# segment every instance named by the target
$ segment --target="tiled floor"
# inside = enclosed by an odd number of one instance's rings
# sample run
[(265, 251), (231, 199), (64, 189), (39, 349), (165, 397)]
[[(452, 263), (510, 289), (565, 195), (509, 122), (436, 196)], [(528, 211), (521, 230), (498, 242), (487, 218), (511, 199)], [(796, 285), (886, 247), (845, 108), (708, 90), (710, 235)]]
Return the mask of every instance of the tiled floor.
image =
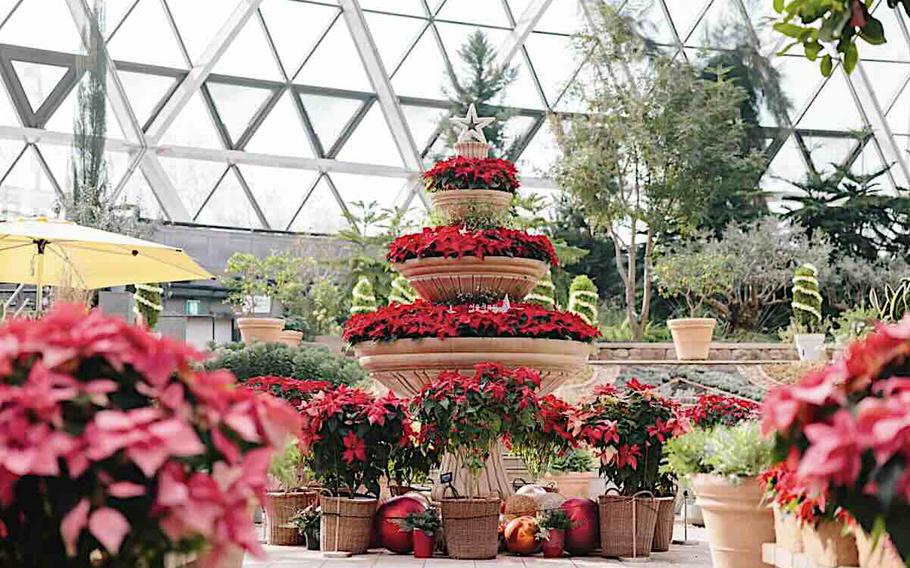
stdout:
[[(711, 564), (704, 529), (689, 527), (688, 533), (689, 545), (672, 545), (669, 552), (652, 554), (650, 561), (623, 561), (593, 557), (556, 559), (551, 560), (540, 557), (523, 557), (500, 555), (496, 560), (476, 561), (464, 561), (441, 558), (422, 560), (407, 556), (392, 555), (384, 551), (342, 559), (325, 559), (320, 552), (312, 552), (296, 547), (266, 546), (268, 558), (264, 560), (246, 559), (243, 568), (393, 568), (398, 567), (423, 568), (581, 568), (635, 564), (650, 568), (709, 568)], [(676, 526), (676, 538), (682, 538), (682, 526)]]

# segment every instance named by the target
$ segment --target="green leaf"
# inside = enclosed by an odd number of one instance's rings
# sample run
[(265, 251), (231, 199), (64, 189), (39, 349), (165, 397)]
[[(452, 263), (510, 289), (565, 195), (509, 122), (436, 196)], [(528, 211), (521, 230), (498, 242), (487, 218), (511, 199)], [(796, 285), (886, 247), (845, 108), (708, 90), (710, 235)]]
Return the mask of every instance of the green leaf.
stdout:
[(855, 44), (851, 42), (845, 47), (844, 54), (844, 67), (847, 73), (852, 73), (856, 66), (859, 58), (858, 49)]
[(779, 13), (784, 11), (784, 7), (785, 3), (784, 0), (774, 0), (773, 3), (773, 7), (775, 11)]
[(886, 43), (885, 35), (882, 23), (878, 19), (870, 18), (865, 27), (860, 30), (859, 36), (872, 45), (880, 45)]
[(823, 76), (828, 77), (831, 75), (833, 67), (833, 61), (830, 55), (826, 55), (822, 59), (820, 64), (821, 72)]
[(822, 49), (822, 45), (816, 41), (817, 42), (809, 42), (804, 45), (804, 50), (807, 58), (811, 61), (815, 61), (818, 55)]
[(778, 22), (774, 24), (773, 28), (777, 31), (789, 37), (795, 38), (799, 38), (801, 33), (804, 31), (804, 27), (791, 23)]

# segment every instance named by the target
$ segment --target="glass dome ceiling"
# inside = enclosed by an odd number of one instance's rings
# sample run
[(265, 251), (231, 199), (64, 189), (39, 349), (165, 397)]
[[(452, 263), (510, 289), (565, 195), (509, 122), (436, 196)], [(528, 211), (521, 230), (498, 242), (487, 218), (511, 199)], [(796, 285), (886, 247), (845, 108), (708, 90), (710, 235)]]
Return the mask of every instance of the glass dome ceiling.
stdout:
[[(504, 61), (519, 69), (501, 104), (515, 110), (506, 128), (527, 191), (550, 195), (554, 187), (545, 174), (557, 151), (545, 114), (581, 111), (566, 87), (589, 79), (584, 60), (573, 50), (571, 34), (581, 28), (596, 0), (107, 0), (105, 33), (109, 61), (107, 157), (112, 185), (125, 202), (138, 206), (144, 216), (205, 225), (319, 233), (332, 233), (346, 223), (343, 213), (351, 202), (376, 200), (380, 206), (420, 209), (425, 205), (417, 175), (442, 148), (438, 124), (449, 107), (441, 89), (458, 65), (457, 49), (476, 28), (484, 31)], [(798, 55), (776, 56), (782, 40), (769, 31), (770, 0), (610, 0), (667, 53), (698, 63), (733, 47), (731, 30), (738, 30), (752, 48), (771, 57), (792, 108), (783, 114), (763, 111), (760, 117), (770, 162), (762, 183), (766, 190), (780, 194), (809, 171), (828, 172), (838, 163), (866, 172), (893, 163), (887, 184), (909, 186), (906, 154), (910, 146), (910, 40), (905, 23), (881, 2), (874, 8), (885, 24), (889, 44), (863, 47), (863, 62), (851, 77), (838, 70), (828, 80), (821, 77), (815, 64)], [(88, 21), (90, 0), (0, 0), (0, 78), (5, 96), (0, 96), (0, 217), (50, 212), (71, 181), (69, 162), (76, 102), (76, 59), (81, 50), (80, 25)]]

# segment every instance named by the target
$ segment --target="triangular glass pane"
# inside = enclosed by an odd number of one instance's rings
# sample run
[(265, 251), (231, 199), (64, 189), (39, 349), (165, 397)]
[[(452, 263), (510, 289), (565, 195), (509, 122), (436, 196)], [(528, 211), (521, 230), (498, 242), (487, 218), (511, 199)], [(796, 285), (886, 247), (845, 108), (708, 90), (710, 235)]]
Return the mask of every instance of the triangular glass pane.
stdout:
[(12, 60), (12, 66), (24, 90), (32, 111), (36, 112), (67, 72), (69, 68), (62, 66), (42, 64), (24, 61)]
[(361, 7), (365, 10), (377, 10), (385, 12), (415, 16), (425, 17), (426, 13), (422, 5), (420, 0), (360, 0)]
[(629, 17), (634, 21), (639, 32), (647, 38), (656, 43), (665, 45), (676, 46), (677, 42), (676, 37), (660, 6), (660, 0), (649, 0), (647, 1), (627, 4), (622, 14)]
[(448, 113), (438, 108), (413, 106), (403, 105), (402, 108), (410, 129), (418, 151), (422, 151), (430, 142), (432, 137), (436, 131), (440, 122)]
[(10, 167), (12, 163), (22, 151), (25, 145), (21, 140), (0, 139), (0, 177), (1, 179)]
[(400, 178), (352, 174), (332, 173), (332, 178), (343, 201), (349, 205), (354, 202), (361, 201), (365, 203), (376, 202), (380, 209), (391, 209), (400, 203), (409, 190), (408, 184), (404, 178)]
[(176, 83), (177, 78), (118, 70), (118, 74), (129, 102), (139, 123), (143, 126), (152, 118), (152, 114), (165, 96), (169, 94)]
[(586, 62), (581, 67), (572, 80), (566, 91), (561, 96), (556, 106), (556, 111), (567, 112), (584, 112), (585, 108), (585, 103), (582, 97), (582, 93), (589, 94), (593, 93), (593, 88), (597, 86), (600, 82), (595, 68), (591, 64)]
[(724, 48), (731, 49), (743, 44), (750, 42), (748, 26), (738, 8), (734, 6), (731, 0), (713, 0), (712, 4), (692, 33), (685, 42), (686, 46)]
[(42, 168), (32, 148), (28, 148), (12, 168), (0, 187), (0, 209), (8, 212), (8, 217), (39, 215), (52, 215), (59, 200), (52, 184)]
[[(0, 87), (0, 109), (0, 125), (13, 125), (17, 126), (21, 125), (20, 119), (14, 107), (10, 98), (8, 88), (4, 88), (5, 86)], [(2, 81), (0, 81), (0, 85), (4, 85)]]
[(287, 155), (301, 157), (313, 157), (311, 146), (306, 136), (302, 122), (292, 100), (290, 91), (284, 93), (272, 109), (244, 148), (245, 151), (272, 154)]
[[(585, 18), (579, 2), (575, 0), (553, 1), (535, 26), (534, 31), (539, 31), (570, 35), (578, 33), (585, 28)], [(516, 22), (520, 22), (522, 17), (526, 10), (531, 4), (531, 0), (509, 0), (510, 9)]]
[[(64, 192), (68, 193), (72, 192), (72, 163), (73, 149), (69, 146), (38, 143), (38, 148), (56, 180)], [(130, 160), (129, 155), (123, 152), (109, 152), (104, 153), (108, 191), (113, 191), (127, 170)]]
[(818, 64), (800, 56), (782, 56), (775, 59), (775, 66), (780, 73), (780, 88), (790, 99), (792, 104), (790, 118), (795, 121), (806, 105), (824, 80), (819, 71)]
[(124, 19), (130, 9), (136, 4), (138, 0), (105, 0), (104, 5), (104, 14), (105, 20), (104, 27), (105, 37), (109, 38), (111, 33), (117, 28)]
[(549, 120), (545, 120), (531, 141), (519, 157), (516, 164), (521, 174), (539, 177), (544, 177), (548, 175), (552, 166), (559, 154), (559, 149), (552, 131)]
[(36, 48), (68, 53), (79, 53), (81, 49), (81, 38), (65, 0), (24, 0), (12, 15), (0, 31), (0, 43)]
[(502, 98), (502, 103), (511, 106), (536, 109), (544, 109), (545, 105), (541, 99), (537, 88), (533, 81), (531, 73), (526, 64), (523, 58), (513, 59), (514, 65), (518, 70), (515, 80), (508, 86), (504, 90), (504, 95)]
[(407, 209), (402, 218), (402, 225), (406, 227), (420, 227), (426, 222), (429, 210), (417, 194), (415, 194), (407, 205)]
[(279, 81), (282, 77), (262, 26), (258, 18), (250, 18), (230, 44), (225, 52), (215, 65), (212, 73)]
[(503, 130), (503, 147), (505, 151), (509, 151), (513, 144), (522, 140), (536, 119), (528, 116), (513, 116), (507, 121)]
[(843, 165), (846, 160), (859, 143), (855, 138), (803, 137), (803, 140), (806, 147), (809, 152), (812, 162), (817, 172), (823, 175), (835, 172), (834, 164), (839, 165)]
[(232, 141), (236, 143), (247, 129), (252, 119), (272, 94), (270, 89), (234, 85), (208, 81), (207, 86), (221, 121), (225, 126)]
[(392, 76), (392, 85), (397, 95), (439, 99), (442, 95), (442, 85), (448, 85), (448, 78), (445, 72), (445, 62), (433, 35), (429, 30), (425, 30), (416, 44), (399, 68)]
[(351, 37), (347, 26), (343, 18), (338, 18), (323, 40), (303, 67), (297, 82), (308, 85), (372, 92), (370, 82), (362, 64), (359, 54)]
[(525, 43), (530, 58), (536, 74), (549, 104), (554, 104), (557, 98), (564, 88), (579, 64), (575, 52), (572, 48), (572, 41), (570, 37), (548, 34), (530, 33)]
[(168, 176), (190, 214), (194, 216), (221, 178), (227, 168), (224, 163), (158, 156), (162, 167)]
[(331, 235), (348, 226), (346, 219), (338, 202), (331, 190), (324, 176), (317, 184), (313, 191), (294, 220), (290, 230), (297, 232)]
[(374, 104), (342, 148), (337, 157), (339, 160), (375, 164), (402, 166), (402, 160), (379, 105)]
[(249, 200), (234, 172), (230, 171), (222, 178), (221, 182), (195, 219), (196, 223), (228, 227), (261, 228), (261, 225)]
[(167, 144), (213, 148), (225, 148), (212, 121), (212, 117), (200, 94), (196, 93), (191, 98), (183, 109), (166, 131), (162, 137), (162, 143)]
[(325, 30), (339, 14), (340, 10), (336, 7), (283, 0), (265, 0), (260, 8), (270, 35), (285, 71), (292, 78)]
[(18, 0), (0, 0), (0, 22), (7, 17), (12, 9), (19, 3)]
[(828, 82), (823, 88), (797, 126), (801, 128), (808, 128), (832, 130), (855, 130), (863, 128), (863, 122), (843, 74), (838, 71), (833, 73)]
[[(43, 127), (47, 130), (62, 132), (72, 133), (74, 129), (74, 124), (78, 111), (78, 89), (79, 85), (76, 85), (69, 93), (47, 122)], [(124, 138), (124, 133), (119, 121), (114, 113), (109, 98), (105, 101), (106, 119), (106, 137), (111, 138)], [(87, 77), (83, 77), (82, 82), (87, 81)]]
[[(869, 140), (865, 145), (863, 150), (853, 164), (851, 170), (855, 174), (869, 175), (883, 170), (883, 163), (873, 140)], [(884, 175), (876, 180), (882, 187), (894, 189), (888, 175)], [(891, 168), (890, 173), (900, 182), (900, 178), (902, 177), (900, 168), (895, 166)]]
[(669, 12), (676, 31), (681, 38), (686, 38), (692, 30), (698, 18), (704, 11), (706, 4), (713, 0), (664, 0)]
[(121, 60), (158, 65), (168, 67), (185, 68), (186, 64), (171, 26), (160, 2), (156, 0), (139, 0), (138, 4), (127, 17), (108, 43), (109, 54), (116, 60)]
[(122, 203), (138, 209), (140, 217), (147, 219), (162, 219), (166, 218), (150, 186), (139, 168), (137, 168), (132, 174), (126, 183), (120, 197)]
[(423, 30), (428, 25), (426, 21), (421, 19), (411, 18), (374, 13), (366, 13), (365, 17), (370, 31), (387, 73), (391, 74), (398, 66), (406, 52), (417, 39)]
[(306, 94), (301, 96), (302, 103), (325, 152), (329, 151), (344, 128), (364, 103), (358, 100)]
[(484, 25), (509, 27), (509, 23), (500, 2), (482, 2), (483, 6), (475, 0), (448, 0), (437, 15), (438, 19)]
[(899, 89), (903, 87), (910, 79), (910, 65), (887, 62), (880, 62), (863, 60), (861, 65), (866, 74), (873, 79), (873, 87), (875, 96), (882, 109), (888, 109)]
[(895, 103), (887, 114), (887, 120), (893, 134), (910, 134), (910, 84), (902, 90)]
[(910, 48), (904, 38), (898, 18), (907, 18), (902, 8), (896, 11), (887, 7), (887, 2), (880, 2), (874, 14), (882, 23), (887, 42), (880, 45), (871, 45), (863, 42), (861, 53), (863, 61), (873, 60), (910, 61)]
[(794, 188), (789, 181), (803, 181), (807, 173), (800, 151), (793, 137), (791, 135), (773, 158), (761, 181), (761, 188), (768, 192), (792, 192)]
[(312, 185), (314, 180), (318, 173), (310, 171), (247, 165), (241, 165), (240, 169), (246, 180), (255, 199), (273, 230), (286, 230), (299, 205)]
[(236, 3), (223, 0), (193, 0), (189, 2), (185, 0), (166, 0), (178, 31), (192, 61), (196, 62), (205, 50), (236, 7)]
[(776, 51), (778, 45), (787, 39), (773, 29), (773, 24), (778, 20), (778, 15), (773, 8), (773, 4), (764, 0), (742, 0), (746, 9), (753, 27), (758, 37), (762, 53), (766, 55), (770, 55)]

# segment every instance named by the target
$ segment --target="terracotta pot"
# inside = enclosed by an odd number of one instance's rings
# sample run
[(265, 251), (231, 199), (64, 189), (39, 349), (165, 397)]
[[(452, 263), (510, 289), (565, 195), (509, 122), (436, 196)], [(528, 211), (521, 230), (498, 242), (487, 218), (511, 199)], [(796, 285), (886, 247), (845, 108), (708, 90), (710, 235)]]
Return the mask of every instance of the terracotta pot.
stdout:
[(557, 492), (568, 499), (576, 498), (585, 499), (589, 498), (591, 493), (591, 482), (597, 480), (598, 476), (596, 472), (575, 472), (571, 473), (564, 473), (557, 475), (548, 475), (543, 479), (547, 482), (553, 482), (557, 488)]
[(565, 530), (553, 529), (548, 530), (549, 538), (543, 541), (541, 546), (544, 558), (561, 558), (564, 552)]
[(444, 338), (402, 339), (384, 342), (359, 342), (353, 348), (364, 369), (370, 372), (371, 376), (398, 395), (414, 396), (443, 370), (453, 370), (472, 371), (476, 363), (489, 361), (498, 362), (510, 367), (524, 366), (539, 370), (541, 374), (540, 395), (549, 394), (568, 379), (583, 371), (589, 356), (594, 350), (593, 344), (575, 341), (552, 339), (495, 337), (469, 338)]
[(534, 259), (497, 256), (488, 256), (481, 259), (472, 255), (459, 258), (419, 258), (393, 264), (394, 268), (406, 278), (423, 299), (433, 302), (451, 302), (460, 297), (480, 294), (491, 295), (498, 300), (507, 295), (513, 301), (521, 301), (546, 273), (548, 269), (547, 263)]
[(765, 568), (762, 559), (762, 544), (774, 541), (774, 524), (772, 511), (763, 503), (764, 489), (756, 477), (742, 478), (733, 484), (725, 477), (701, 474), (694, 477), (693, 486), (698, 504), (702, 509), (707, 530), (714, 568)]
[(842, 566), (857, 566), (859, 562), (856, 538), (851, 534), (844, 534), (844, 524), (839, 522), (825, 521), (814, 527), (805, 523), (801, 528), (802, 540), (805, 552), (818, 567), (835, 568)]
[(280, 318), (260, 317), (241, 317), (236, 319), (237, 326), (241, 334), (242, 341), (247, 344), (258, 342), (279, 342), (281, 338), (281, 333), (284, 327), (284, 320)]
[(600, 495), (599, 500), (599, 512), (601, 556), (625, 558), (646, 558), (650, 556), (658, 513), (657, 499), (650, 497), (632, 497), (617, 495)]
[(803, 541), (802, 532), (798, 521), (795, 515), (787, 513), (781, 510), (779, 506), (775, 505), (773, 509), (775, 536), (776, 543), (780, 546), (792, 553), (803, 553)]
[(434, 206), (448, 223), (455, 223), (470, 217), (479, 212), (485, 215), (507, 215), (513, 197), (512, 193), (504, 191), (475, 189), (468, 190), (450, 190), (433, 192), (431, 196)]
[(798, 354), (800, 361), (822, 361), (826, 359), (825, 344), (825, 334), (803, 334), (799, 333), (794, 335), (794, 344)]
[(658, 509), (657, 518), (651, 550), (654, 552), (665, 552), (669, 550), (673, 538), (674, 524), (674, 513), (675, 497), (659, 497), (657, 500)]
[(667, 320), (667, 324), (671, 331), (678, 360), (704, 360), (708, 358), (713, 331), (716, 325), (716, 320), (712, 318), (684, 318)]
[(367, 552), (370, 542), (373, 517), (376, 510), (378, 501), (374, 499), (354, 499), (321, 495), (320, 504), (322, 512), (321, 527), (321, 550), (326, 551), (342, 551), (354, 554), (361, 554)]
[(858, 553), (858, 560), (860, 568), (905, 568), (905, 564), (900, 559), (892, 543), (887, 535), (880, 537), (876, 543), (873, 543), (873, 538), (861, 529), (857, 528), (855, 537)]
[(303, 333), (298, 331), (288, 330), (281, 330), (279, 337), (279, 342), (292, 347), (297, 347), (300, 343), (303, 337)]
[(435, 534), (429, 535), (419, 529), (415, 529), (412, 534), (413, 544), (413, 554), (415, 558), (432, 558), (435, 545)]

